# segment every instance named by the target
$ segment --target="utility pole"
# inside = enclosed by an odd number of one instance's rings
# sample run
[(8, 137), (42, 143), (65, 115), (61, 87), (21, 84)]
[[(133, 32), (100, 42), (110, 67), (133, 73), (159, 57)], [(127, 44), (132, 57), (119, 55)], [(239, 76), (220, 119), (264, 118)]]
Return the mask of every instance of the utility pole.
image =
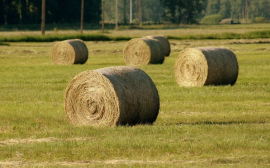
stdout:
[(248, 1), (246, 0), (246, 6), (245, 13), (246, 11), (245, 15), (245, 18), (248, 19)]
[(82, 35), (83, 31), (83, 27), (84, 17), (84, 0), (81, 0), (81, 28), (80, 26), (81, 29), (80, 30)]
[(139, 25), (141, 28), (142, 24), (142, 5), (141, 0), (139, 0)]
[(42, 35), (45, 35), (45, 4), (46, 4), (45, 0), (42, 0), (42, 9), (41, 24), (41, 31)]
[(244, 6), (242, 6), (242, 18), (244, 21), (245, 17), (245, 13)]
[(102, 0), (102, 31), (104, 34), (104, 10), (105, 0)]
[(117, 31), (118, 27), (118, 0), (116, 0), (116, 8), (115, 21), (115, 28)]
[(130, 23), (132, 23), (132, 0), (130, 0)]

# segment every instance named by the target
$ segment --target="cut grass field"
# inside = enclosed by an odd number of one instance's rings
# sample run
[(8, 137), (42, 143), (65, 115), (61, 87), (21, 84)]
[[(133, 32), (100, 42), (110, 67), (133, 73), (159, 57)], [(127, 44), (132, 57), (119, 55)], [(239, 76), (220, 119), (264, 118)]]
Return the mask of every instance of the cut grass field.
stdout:
[(66, 39), (79, 38), (86, 41), (118, 41), (129, 40), (132, 38), (138, 38), (150, 35), (162, 35), (170, 39), (176, 39), (180, 40), (191, 39), (247, 39), (270, 38), (270, 24), (241, 24), (237, 25), (182, 25), (178, 26), (174, 25), (174, 27), (159, 25), (160, 26), (155, 25), (155, 27), (145, 26), (141, 29), (135, 29), (131, 30), (123, 26), (118, 31), (112, 30), (107, 30), (103, 33), (99, 30), (84, 30), (84, 34), (80, 34), (78, 30), (47, 30), (45, 36), (41, 35), (40, 31), (0, 31), (0, 43), (7, 42), (50, 42), (66, 40)]
[[(6, 45), (0, 45), (0, 166), (49, 167), (109, 167), (207, 167), (211, 166), (216, 167), (264, 167), (270, 165), (270, 79), (270, 44), (248, 44), (250, 40), (170, 40), (172, 52), (162, 65), (154, 65), (140, 66), (152, 79), (159, 91), (161, 108), (156, 122), (152, 125), (123, 126), (99, 128), (71, 126), (67, 121), (64, 109), (64, 95), (67, 84), (74, 76), (83, 71), (112, 66), (125, 66), (122, 52), (126, 41), (86, 42), (89, 52), (89, 57), (86, 64), (69, 66), (53, 65), (51, 58), (51, 51), (55, 42), (43, 43), (3, 43)], [(204, 46), (225, 46), (235, 52), (239, 63), (239, 75), (235, 86), (211, 86), (191, 88), (178, 87), (174, 77), (174, 63), (180, 51), (188, 47), (202, 47)]]

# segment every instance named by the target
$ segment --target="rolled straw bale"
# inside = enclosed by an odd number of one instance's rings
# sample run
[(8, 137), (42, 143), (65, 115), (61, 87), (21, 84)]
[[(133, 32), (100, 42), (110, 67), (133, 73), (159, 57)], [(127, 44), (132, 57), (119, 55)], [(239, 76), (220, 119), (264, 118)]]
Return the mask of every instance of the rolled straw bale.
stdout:
[(118, 67), (111, 67), (94, 70), (88, 70), (80, 73), (71, 80), (67, 87), (65, 94), (65, 110), (68, 119), (71, 124), (76, 125), (103, 126), (128, 125), (141, 124), (151, 124), (156, 120), (159, 110), (160, 105), (159, 102), (159, 95), (155, 85), (149, 76), (143, 71), (134, 67), (120, 66)]
[(164, 51), (165, 56), (169, 56), (171, 51), (170, 43), (169, 43), (168, 39), (163, 36), (159, 35), (155, 36), (147, 36), (142, 38), (152, 39), (156, 39), (157, 40), (162, 44)]
[(72, 40), (67, 40), (59, 42), (56, 43), (53, 48), (52, 53), (52, 59), (55, 64), (65, 65), (78, 64), (83, 64), (87, 61), (88, 57), (88, 51), (87, 47), (83, 41), (79, 39), (70, 39)]
[(164, 56), (165, 56), (163, 48), (161, 43), (158, 40), (150, 39), (136, 38), (129, 41), (128, 41), (124, 48), (124, 49), (123, 53), (126, 64), (134, 66), (152, 64), (162, 64), (164, 60)]
[(175, 76), (177, 83), (181, 86), (191, 87), (193, 86), (216, 85), (228, 85), (226, 84), (234, 85), (237, 80), (239, 68), (238, 67), (238, 62), (236, 57), (233, 52), (226, 48), (204, 47), (206, 48), (189, 48), (184, 50), (180, 53), (178, 58), (176, 61), (174, 69), (175, 69)]

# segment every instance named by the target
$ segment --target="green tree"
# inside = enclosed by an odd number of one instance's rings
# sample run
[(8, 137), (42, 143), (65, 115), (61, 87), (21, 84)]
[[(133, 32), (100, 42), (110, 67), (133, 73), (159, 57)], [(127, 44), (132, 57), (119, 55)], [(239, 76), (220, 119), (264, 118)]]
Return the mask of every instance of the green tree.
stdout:
[(220, 0), (220, 9), (219, 13), (222, 17), (223, 18), (230, 18), (231, 14), (230, 16), (231, 10), (231, 5), (229, 1), (230, 0)]
[[(178, 21), (182, 19), (177, 19), (176, 13), (177, 7), (179, 7), (178, 11), (180, 11), (178, 18), (181, 18), (182, 10), (181, 12), (183, 1), (184, 0), (169, 0), (171, 1), (165, 0), (160, 0), (161, 5), (165, 8), (165, 10), (164, 17), (173, 23), (180, 23), (180, 21)], [(181, 3), (181, 6), (180, 5)]]
[[(164, 9), (156, 0), (142, 0), (142, 21), (145, 22), (153, 22), (157, 23), (162, 21), (162, 14), (163, 16), (165, 10)], [(119, 13), (118, 17), (118, 21), (125, 24), (128, 23), (129, 20), (128, 20), (130, 13), (129, 14), (130, 8), (130, 1), (128, 0), (118, 0), (118, 13)], [(105, 6), (105, 14), (106, 22), (109, 22), (114, 23), (115, 19), (115, 0), (111, 1), (106, 1)], [(132, 10), (133, 18), (134, 20), (139, 21), (139, 0), (133, 0)]]
[(219, 13), (220, 9), (220, 0), (208, 0), (206, 11), (207, 16), (208, 15), (211, 15)]
[(162, 17), (165, 11), (163, 7), (162, 7), (159, 2), (158, 4), (156, 0), (142, 0), (142, 20), (145, 21), (151, 22), (158, 23), (162, 21)]
[(195, 23), (198, 21), (196, 21), (199, 15), (203, 9), (204, 7), (205, 0), (169, 0), (171, 1), (165, 0), (160, 0), (160, 2), (163, 6), (165, 9), (165, 18), (169, 19), (172, 23), (184, 23), (188, 24)]
[[(0, 0), (0, 24), (29, 24), (27, 23), (36, 24), (40, 24), (41, 16), (41, 0)], [(81, 10), (81, 1), (67, 0), (46, 0), (46, 23), (75, 23), (80, 22)], [(85, 22), (90, 23), (99, 23), (100, 19), (101, 7), (101, 0), (86, 0), (85, 3)]]
[(19, 19), (20, 17), (18, 9), (18, 0), (3, 0), (4, 8), (3, 6), (4, 13), (3, 11), (4, 17), (4, 23), (7, 24), (18, 24), (20, 23), (20, 19)]
[(269, 10), (270, 7), (269, 2), (270, 4), (269, 0), (260, 0), (260, 12), (261, 10), (260, 15), (261, 16), (265, 18), (270, 18), (270, 8)]
[[(245, 18), (248, 16), (249, 19), (254, 19), (258, 17), (262, 17), (269, 20), (270, 18), (270, 0), (208, 0), (207, 3), (206, 11), (206, 15), (219, 14), (224, 18), (240, 19)], [(249, 7), (247, 9), (246, 7), (246, 2), (248, 2), (247, 6)]]
[(188, 24), (197, 23), (197, 19), (199, 15), (203, 9), (205, 1), (203, 0), (186, 0), (184, 1), (185, 7), (184, 5), (185, 9), (184, 12), (185, 20), (184, 20), (186, 24)]
[(238, 19), (242, 18), (243, 12), (243, 8), (244, 10), (246, 0), (230, 0), (231, 8), (231, 18), (234, 19)]
[(254, 18), (260, 15), (260, 6), (259, 1), (251, 1), (250, 4), (249, 10), (250, 8), (249, 12), (249, 16), (252, 18)]
[(161, 22), (162, 20), (162, 15), (163, 15), (165, 11), (164, 9), (159, 2), (156, 1), (158, 0), (142, 0), (142, 21), (145, 22), (156, 22), (154, 23)]
[(4, 6), (5, 8), (4, 4), (4, 0), (0, 0), (0, 25), (3, 24), (5, 24), (5, 16), (4, 18), (5, 14), (5, 10), (4, 12), (5, 9)]

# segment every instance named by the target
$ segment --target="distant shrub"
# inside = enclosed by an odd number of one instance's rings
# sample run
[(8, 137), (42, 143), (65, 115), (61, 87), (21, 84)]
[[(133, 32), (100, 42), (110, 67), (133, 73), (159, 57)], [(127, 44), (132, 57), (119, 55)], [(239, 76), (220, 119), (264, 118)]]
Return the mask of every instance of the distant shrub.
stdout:
[(252, 21), (254, 23), (262, 23), (266, 22), (266, 19), (263, 17), (255, 17), (257, 18), (253, 18)]
[(133, 19), (132, 22), (134, 24), (138, 24), (139, 23), (139, 19), (137, 18), (135, 19)]
[(201, 22), (203, 24), (219, 24), (222, 19), (222, 16), (218, 14), (214, 15), (208, 15), (203, 18)]

